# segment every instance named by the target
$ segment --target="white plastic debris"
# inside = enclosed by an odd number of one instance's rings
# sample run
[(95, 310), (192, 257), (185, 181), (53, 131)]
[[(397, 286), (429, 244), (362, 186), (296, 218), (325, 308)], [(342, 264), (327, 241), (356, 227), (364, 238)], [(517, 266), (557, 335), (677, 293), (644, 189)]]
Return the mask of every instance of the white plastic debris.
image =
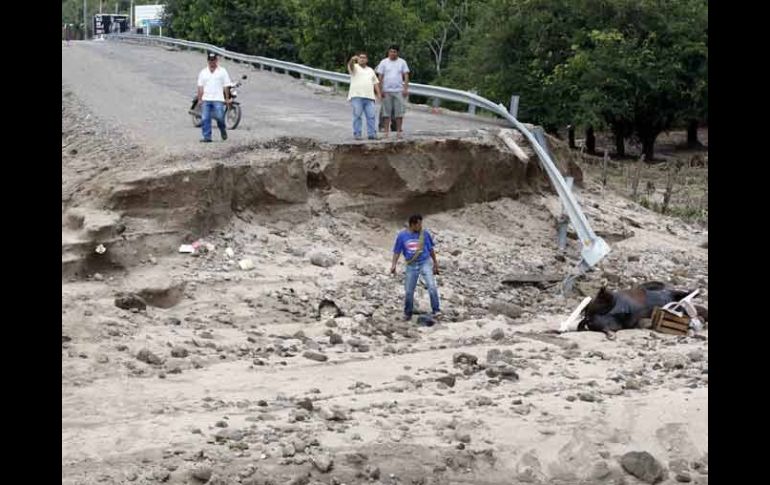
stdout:
[(98, 254), (103, 254), (106, 252), (106, 248), (102, 243), (95, 248), (95, 252)]
[(195, 249), (193, 245), (189, 244), (184, 244), (179, 246), (179, 253), (184, 253), (191, 254), (195, 252)]
[(255, 268), (255, 266), (252, 260), (247, 258), (242, 260), (238, 263), (240, 268), (245, 271), (251, 270)]
[(227, 247), (225, 251), (226, 256), (231, 259), (233, 258), (235, 254), (233, 249), (229, 247)]
[(579, 318), (582, 311), (588, 304), (591, 300), (591, 297), (585, 297), (582, 301), (578, 306), (566, 320), (562, 322), (558, 331), (563, 332), (576, 331), (579, 323)]

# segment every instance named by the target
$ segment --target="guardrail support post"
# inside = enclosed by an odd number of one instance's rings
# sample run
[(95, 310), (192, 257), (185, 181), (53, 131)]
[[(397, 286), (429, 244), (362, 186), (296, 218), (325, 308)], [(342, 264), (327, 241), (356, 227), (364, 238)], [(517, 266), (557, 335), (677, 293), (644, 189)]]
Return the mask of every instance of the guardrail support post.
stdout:
[(519, 95), (512, 95), (510, 104), (509, 113), (510, 113), (512, 117), (517, 118), (519, 103)]
[[(468, 107), (468, 113), (472, 115), (475, 115), (476, 109), (476, 105), (474, 104), (469, 104)], [(470, 92), (474, 94), (477, 94), (477, 90), (471, 90)]]

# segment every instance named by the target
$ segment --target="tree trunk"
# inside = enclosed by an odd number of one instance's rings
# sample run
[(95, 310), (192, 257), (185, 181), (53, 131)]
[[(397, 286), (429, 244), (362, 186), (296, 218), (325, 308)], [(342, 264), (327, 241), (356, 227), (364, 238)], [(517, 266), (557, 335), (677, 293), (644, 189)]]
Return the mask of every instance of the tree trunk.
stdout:
[(571, 126), (568, 126), (568, 137), (569, 147), (570, 149), (574, 149), (576, 148), (575, 137), (575, 129), (573, 125), (569, 125)]
[(593, 127), (589, 126), (586, 130), (585, 137), (585, 144), (587, 153), (591, 155), (596, 155), (596, 140)]
[(620, 130), (614, 133), (616, 148), (616, 155), (618, 158), (625, 157), (625, 138)]
[(641, 138), (642, 146), (642, 151), (644, 155), (647, 162), (650, 163), (654, 160), (654, 151), (655, 141), (658, 135), (648, 135)]
[(701, 145), (698, 139), (698, 120), (694, 119), (691, 119), (688, 124), (687, 131), (687, 147), (691, 149), (700, 147)]

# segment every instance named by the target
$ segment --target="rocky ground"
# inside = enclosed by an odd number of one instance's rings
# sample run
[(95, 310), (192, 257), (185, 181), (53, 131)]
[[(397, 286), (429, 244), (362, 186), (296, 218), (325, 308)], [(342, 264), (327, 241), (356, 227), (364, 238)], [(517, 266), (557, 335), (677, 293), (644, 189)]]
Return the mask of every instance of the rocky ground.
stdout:
[[(568, 272), (570, 265), (555, 247), (549, 196), (526, 201), (500, 200), (429, 216), (425, 222), (435, 235), (442, 271), (439, 281), (445, 319), (432, 329), (399, 322), (403, 279), (387, 274), (390, 244), (399, 224), (350, 214), (337, 218), (319, 217), (295, 227), (246, 214), (204, 240), (215, 248), (202, 254), (147, 254), (144, 264), (128, 273), (62, 283), (62, 435), (63, 483), (377, 483), (511, 483), (511, 476), (521, 483), (634, 483), (618, 458), (632, 451), (649, 451), (673, 479), (707, 483), (708, 331), (696, 337), (675, 337), (639, 330), (620, 332), (615, 342), (598, 333), (551, 334), (580, 298), (561, 298), (557, 287), (511, 286), (501, 282), (512, 273)], [(616, 243), (601, 271), (579, 287), (590, 294), (603, 278), (616, 287), (650, 279), (670, 280), (682, 288), (707, 288), (707, 251), (698, 247), (706, 237), (608, 195), (584, 193), (583, 198), (599, 228), (633, 235)], [(427, 292), (418, 289), (418, 307), (428, 309)], [(249, 259), (255, 269), (241, 270), (239, 262)], [(623, 218), (633, 219), (641, 228), (627, 226)], [(120, 296), (123, 291), (141, 296), (133, 299)]]
[[(131, 266), (101, 269), (93, 266), (81, 277), (62, 276), (62, 484), (487, 484), (542, 483), (567, 484), (708, 483), (708, 330), (689, 338), (638, 330), (620, 331), (614, 341), (592, 332), (556, 334), (560, 323), (586, 295), (593, 295), (603, 283), (615, 290), (653, 279), (702, 292), (698, 302), (708, 307), (708, 230), (654, 213), (602, 187), (589, 173), (577, 194), (593, 227), (613, 246), (610, 255), (566, 298), (556, 282), (516, 283), (517, 275), (567, 275), (576, 264), (579, 247), (571, 238), (564, 254), (557, 249), (555, 226), (559, 213), (559, 199), (543, 190), (426, 213), (425, 226), (434, 234), (441, 271), (438, 279), (444, 317), (433, 328), (400, 321), (404, 279), (388, 274), (393, 237), (403, 224), (402, 218), (365, 216), (360, 211), (319, 205), (303, 219), (281, 218), (258, 204), (233, 210), (230, 218), (203, 236), (194, 255), (175, 250), (186, 241), (178, 232), (167, 233), (174, 245), (139, 246)], [(78, 217), (70, 209), (88, 199), (92, 211), (111, 173), (149, 170), (142, 149), (93, 119), (72, 95), (63, 94), (62, 173), (63, 240), (74, 237), (64, 220)], [(427, 291), (417, 288), (418, 309), (429, 309)], [(158, 162), (158, 172), (170, 166)]]

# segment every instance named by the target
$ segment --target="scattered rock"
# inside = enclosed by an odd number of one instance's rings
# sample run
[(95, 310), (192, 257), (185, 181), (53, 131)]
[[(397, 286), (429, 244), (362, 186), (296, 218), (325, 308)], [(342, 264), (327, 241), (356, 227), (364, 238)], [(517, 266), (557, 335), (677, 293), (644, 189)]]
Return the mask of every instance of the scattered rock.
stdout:
[(308, 411), (313, 411), (313, 405), (312, 401), (308, 398), (305, 398), (297, 402), (297, 406)]
[(578, 394), (578, 398), (582, 401), (589, 402), (593, 402), (597, 401), (597, 397), (592, 393), (590, 392), (579, 392)]
[(448, 375), (437, 378), (436, 381), (444, 384), (448, 386), (449, 387), (454, 387), (456, 380), (455, 376), (451, 375)]
[(664, 369), (670, 370), (683, 369), (687, 366), (688, 360), (685, 356), (680, 354), (674, 353), (669, 353), (662, 356), (662, 365)]
[(143, 283), (143, 287), (136, 294), (148, 305), (161, 308), (170, 308), (177, 305), (183, 299), (187, 285), (187, 281), (179, 281), (155, 280)]
[(211, 478), (213, 472), (212, 468), (206, 465), (202, 465), (197, 467), (192, 471), (192, 475), (194, 479), (198, 480), (204, 483), (208, 482)]
[(328, 356), (319, 352), (314, 351), (310, 350), (308, 350), (303, 353), (303, 357), (307, 358), (308, 359), (317, 361), (322, 362), (324, 362), (328, 360)]
[(143, 349), (138, 352), (136, 356), (137, 360), (144, 362), (151, 365), (158, 365), (162, 364), (162, 359), (147, 349)]
[(683, 472), (678, 472), (675, 476), (676, 481), (682, 483), (688, 483), (692, 481), (691, 475), (687, 472), (685, 471), (681, 471)]
[(592, 482), (598, 482), (602, 483), (610, 476), (612, 472), (607, 462), (603, 461), (599, 461), (592, 466), (589, 477)]
[(329, 337), (329, 341), (330, 345), (335, 345), (342, 344), (343, 340), (342, 336), (336, 333), (332, 333)]
[(179, 358), (184, 358), (188, 356), (189, 354), (188, 350), (186, 348), (179, 346), (172, 348), (171, 353), (172, 357)]
[(326, 251), (320, 250), (316, 250), (311, 252), (309, 256), (310, 262), (314, 265), (326, 268), (336, 265), (336, 257), (331, 253)]
[(329, 421), (345, 421), (351, 419), (347, 412), (340, 408), (336, 406), (330, 409), (328, 408), (321, 408), (319, 411), (319, 416), (323, 419)]
[(704, 360), (705, 359), (704, 352), (700, 350), (694, 350), (690, 352), (687, 355), (691, 362), (700, 362)]
[(215, 439), (219, 442), (228, 440), (233, 441), (241, 441), (244, 435), (243, 432), (237, 429), (227, 428), (223, 428), (218, 431), (215, 435)]
[(640, 381), (638, 379), (634, 378), (627, 378), (624, 384), (624, 388), (627, 390), (640, 390), (642, 385)]
[(134, 309), (142, 311), (146, 310), (147, 304), (145, 300), (137, 294), (131, 293), (119, 293), (116, 297), (114, 303), (116, 307), (126, 310), (130, 310)]
[(381, 472), (379, 467), (377, 466), (372, 467), (368, 465), (365, 471), (367, 476), (370, 480), (377, 480), (380, 478)]
[[(340, 309), (334, 301), (327, 299), (323, 299), (319, 304), (318, 310), (320, 318), (325, 320), (332, 319), (342, 316), (342, 313)], [(327, 321), (327, 326), (329, 326), (328, 323)], [(336, 327), (336, 321), (335, 324)]]
[(646, 483), (653, 484), (660, 482), (665, 478), (665, 468), (649, 453), (644, 451), (640, 452), (633, 451), (623, 455), (621, 459), (621, 465), (625, 471)]
[(499, 328), (493, 330), (490, 336), (493, 340), (500, 340), (504, 338), (505, 338), (505, 333), (503, 329)]
[(489, 304), (487, 309), (489, 313), (495, 314), (499, 314), (504, 315), (510, 318), (515, 319), (519, 318), (523, 313), (523, 309), (519, 306), (515, 304), (507, 302), (501, 301), (496, 301)]
[(329, 472), (333, 467), (333, 459), (330, 455), (326, 454), (320, 454), (310, 458), (315, 468), (319, 470), (320, 472), (325, 473)]
[(468, 353), (461, 352), (454, 354), (453, 359), (453, 364), (473, 365), (477, 365), (478, 361), (477, 357), (473, 355)]
[(296, 453), (295, 446), (291, 443), (287, 443), (282, 446), (282, 457), (293, 457)]

